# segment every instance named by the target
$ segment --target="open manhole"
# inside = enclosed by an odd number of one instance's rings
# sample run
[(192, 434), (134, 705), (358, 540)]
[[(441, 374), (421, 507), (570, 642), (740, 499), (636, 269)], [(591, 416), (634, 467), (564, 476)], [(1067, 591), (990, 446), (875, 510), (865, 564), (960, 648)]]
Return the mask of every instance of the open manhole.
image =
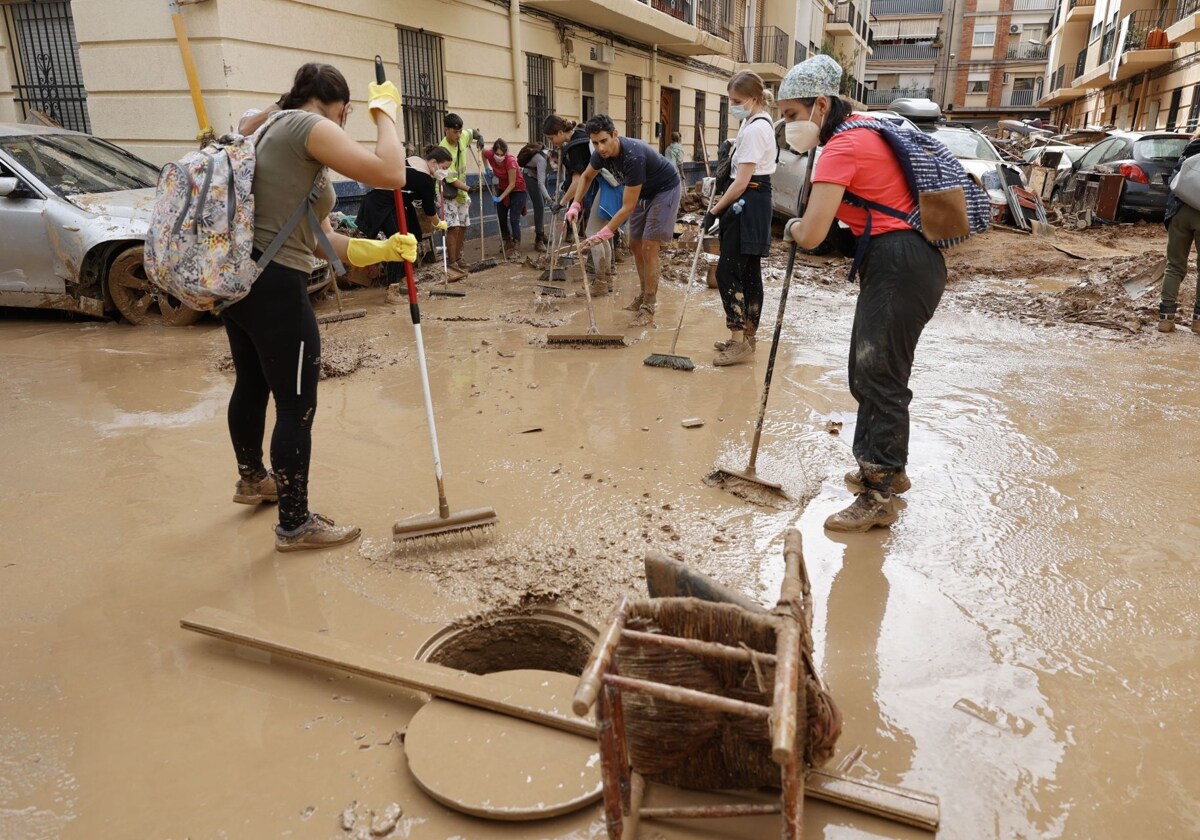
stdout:
[(598, 636), (597, 630), (570, 612), (552, 608), (539, 608), (531, 610), (474, 617), (443, 629), (426, 641), (417, 652), (417, 659), (480, 675), (516, 670), (554, 671), (578, 676), (582, 673)]

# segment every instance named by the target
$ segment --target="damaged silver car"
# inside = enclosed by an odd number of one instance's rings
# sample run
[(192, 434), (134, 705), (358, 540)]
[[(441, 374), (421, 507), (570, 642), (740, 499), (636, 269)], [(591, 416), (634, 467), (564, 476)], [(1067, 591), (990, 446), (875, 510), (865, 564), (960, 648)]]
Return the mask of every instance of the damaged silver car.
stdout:
[(133, 324), (155, 323), (180, 326), (193, 323), (202, 315), (152, 286), (143, 268), (142, 249), (154, 200), (158, 168), (112, 144), (88, 135), (57, 128), (0, 123), (0, 306), (60, 309), (100, 317), (118, 314)]

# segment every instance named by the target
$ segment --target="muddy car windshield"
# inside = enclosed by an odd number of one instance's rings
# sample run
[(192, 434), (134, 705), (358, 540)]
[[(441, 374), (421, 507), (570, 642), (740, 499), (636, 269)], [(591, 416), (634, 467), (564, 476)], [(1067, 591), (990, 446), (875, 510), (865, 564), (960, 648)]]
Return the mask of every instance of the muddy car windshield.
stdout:
[(936, 132), (934, 136), (950, 149), (952, 154), (957, 158), (993, 161), (998, 161), (999, 157), (995, 153), (986, 139), (980, 135), (968, 131), (942, 130)]
[(64, 196), (111, 192), (155, 187), (159, 171), (155, 167), (104, 142), (91, 137), (62, 134), (0, 137), (0, 149), (51, 189)]
[(1135, 154), (1138, 159), (1158, 163), (1173, 164), (1177, 162), (1188, 142), (1188, 138), (1158, 137), (1139, 140), (1135, 143)]

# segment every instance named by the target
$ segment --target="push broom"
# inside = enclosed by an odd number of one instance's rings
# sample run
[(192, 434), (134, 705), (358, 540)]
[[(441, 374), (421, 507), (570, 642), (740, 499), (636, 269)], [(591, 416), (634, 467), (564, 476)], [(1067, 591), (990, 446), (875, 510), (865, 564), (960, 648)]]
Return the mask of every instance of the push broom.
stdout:
[[(421, 325), (417, 291), (412, 264), (404, 260), (404, 265), (411, 317), (413, 323), (424, 402), (430, 435), (439, 500), (438, 513), (414, 517), (396, 522), (393, 527), (394, 540), (398, 541), (485, 528), (496, 524), (499, 518), (493, 508), (487, 507), (451, 513), (446, 496)], [(404, 211), (401, 190), (394, 190), (394, 197), (401, 234), (407, 234), (407, 219)], [(375, 72), (377, 83), (382, 84), (386, 80), (382, 58), (375, 56)]]
[[(756, 424), (747, 465), (743, 470), (718, 466), (705, 478), (708, 483), (732, 491), (730, 479), (735, 479), (761, 486), (773, 494), (787, 498), (780, 484), (759, 476), (756, 471), (756, 463), (777, 351), (779, 345), (787, 299), (798, 247), (793, 237), (789, 247), (788, 258), (781, 293)], [(798, 203), (798, 216), (804, 215), (811, 186), (812, 157), (811, 153)]]
[[(450, 276), (450, 271), (448, 263), (448, 231), (442, 231), (443, 245), (442, 244), (443, 282), (440, 288), (430, 288), (429, 296), (466, 297), (466, 291), (449, 288)], [(462, 280), (467, 274), (456, 268), (455, 273), (455, 282)], [(443, 194), (441, 201), (441, 218), (445, 219), (445, 203)]]
[[(675, 354), (693, 284), (693, 279), (696, 272), (705, 234), (702, 218), (691, 268), (687, 277), (687, 283), (677, 325), (668, 354), (650, 354), (644, 361), (644, 365), (691, 372), (696, 367), (689, 357)], [(715, 183), (708, 199), (704, 219), (712, 207), (716, 192)]]
[(572, 220), (571, 227), (576, 255), (576, 261), (579, 266), (584, 288), (589, 319), (589, 328), (586, 334), (578, 334), (552, 333), (547, 335), (547, 344), (551, 346), (574, 345), (625, 346), (625, 338), (623, 334), (602, 334), (598, 332), (585, 264), (578, 236), (577, 225)]

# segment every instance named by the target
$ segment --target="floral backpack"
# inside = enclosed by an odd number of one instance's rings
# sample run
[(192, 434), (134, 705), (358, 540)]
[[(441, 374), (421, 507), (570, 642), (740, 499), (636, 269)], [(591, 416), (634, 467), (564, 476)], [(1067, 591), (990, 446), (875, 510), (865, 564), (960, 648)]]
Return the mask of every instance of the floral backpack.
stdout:
[[(257, 262), (252, 259), (254, 228), (254, 199), (252, 194), (256, 143), (274, 122), (291, 111), (274, 112), (252, 136), (227, 135), (178, 161), (166, 165), (160, 174), (154, 207), (145, 243), (144, 260), (147, 275), (154, 284), (196, 310), (216, 312), (245, 297), (256, 279), (307, 215), (325, 253), (334, 254), (311, 207), (324, 190), (325, 169), (319, 173), (308, 195), (303, 199)], [(338, 275), (345, 273), (335, 255), (331, 260)]]

